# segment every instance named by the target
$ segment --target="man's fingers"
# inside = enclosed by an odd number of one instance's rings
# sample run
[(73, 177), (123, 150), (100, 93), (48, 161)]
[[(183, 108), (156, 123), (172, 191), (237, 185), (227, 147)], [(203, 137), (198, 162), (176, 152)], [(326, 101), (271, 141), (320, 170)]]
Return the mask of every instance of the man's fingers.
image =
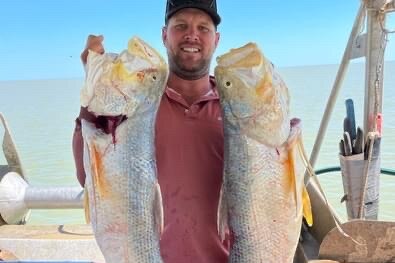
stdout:
[(97, 36), (93, 35), (89, 35), (87, 40), (86, 47), (88, 49), (90, 49), (96, 52), (98, 52), (102, 49), (104, 50), (102, 42), (103, 42), (104, 38), (102, 35)]
[(88, 52), (88, 48), (85, 48), (81, 54), (81, 55), (80, 57), (83, 64), (84, 65), (86, 65), (87, 61)]
[(100, 54), (102, 54), (105, 52), (104, 47), (102, 43), (104, 39), (103, 35), (97, 35), (99, 36), (93, 35), (89, 35), (87, 39), (85, 48), (81, 54), (81, 60), (84, 65), (87, 63), (88, 50), (91, 50)]

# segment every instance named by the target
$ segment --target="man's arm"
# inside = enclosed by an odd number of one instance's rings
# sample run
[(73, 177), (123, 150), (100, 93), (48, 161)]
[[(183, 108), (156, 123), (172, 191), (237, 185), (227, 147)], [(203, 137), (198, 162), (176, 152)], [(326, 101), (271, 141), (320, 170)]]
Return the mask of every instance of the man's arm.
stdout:
[(75, 127), (72, 140), (72, 146), (77, 178), (81, 186), (84, 187), (85, 183), (85, 178), (86, 176), (84, 168), (83, 161), (84, 144), (81, 127), (81, 120), (83, 119), (93, 123), (97, 123), (97, 117), (93, 114), (88, 111), (86, 107), (80, 107), (80, 113), (78, 117), (75, 122)]

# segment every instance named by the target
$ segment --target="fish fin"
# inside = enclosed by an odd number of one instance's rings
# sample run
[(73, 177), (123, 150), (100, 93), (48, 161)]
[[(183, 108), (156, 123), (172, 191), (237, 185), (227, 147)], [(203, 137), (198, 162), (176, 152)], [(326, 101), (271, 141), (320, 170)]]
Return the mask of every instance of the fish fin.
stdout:
[(96, 188), (100, 198), (107, 198), (109, 195), (108, 185), (109, 185), (105, 177), (105, 170), (102, 153), (100, 151), (98, 146), (92, 143), (90, 151), (91, 155), (91, 157), (90, 155), (91, 162), (92, 179), (94, 187)]
[(217, 227), (218, 233), (220, 237), (221, 243), (225, 240), (228, 227), (228, 209), (226, 200), (223, 188), (224, 187), (223, 185), (220, 192), (219, 205), (218, 203), (217, 223)]
[(298, 196), (298, 189), (296, 180), (295, 165), (294, 151), (292, 147), (291, 149), (288, 150), (288, 165), (289, 163), (288, 172), (288, 178), (290, 190), (291, 193), (293, 193), (293, 197), (294, 197), (296, 213), (295, 212), (296, 217), (298, 217), (300, 209), (300, 204)]
[[(297, 163), (295, 163), (296, 167), (300, 167), (299, 176), (300, 183), (303, 187), (302, 188), (302, 192), (300, 193), (302, 200), (303, 212), (303, 216), (306, 220), (308, 226), (313, 226), (313, 216), (309, 194), (304, 183), (304, 175), (306, 171), (304, 161), (304, 157), (303, 153), (301, 149), (303, 149), (302, 134), (301, 127), (301, 123), (300, 119), (291, 119), (291, 126), (293, 126), (295, 130), (294, 134), (295, 138), (294, 143), (294, 148), (293, 153), (294, 151), (295, 156), (298, 155)], [(294, 168), (297, 169), (299, 168)]]
[(84, 188), (84, 211), (86, 224), (89, 224), (91, 222), (90, 217), (89, 205), (89, 201), (88, 190), (86, 186)]
[(307, 224), (311, 227), (313, 224), (313, 220), (311, 204), (309, 195), (307, 190), (305, 186), (304, 185), (302, 194), (303, 210), (303, 215), (306, 220)]
[(154, 217), (155, 225), (157, 228), (157, 230), (160, 237), (162, 233), (164, 228), (164, 216), (162, 199), (161, 190), (159, 185), (158, 182), (155, 186), (155, 191), (154, 210)]
[[(290, 123), (291, 123), (291, 130), (287, 141), (288, 147), (288, 154), (290, 183), (294, 194), (295, 201), (296, 207), (296, 217), (299, 218), (299, 216), (305, 215), (305, 212), (311, 216), (311, 210), (310, 200), (304, 185), (304, 176), (305, 168), (304, 164), (303, 157), (299, 150), (302, 138), (301, 127), (301, 121), (298, 119), (292, 119)], [(312, 222), (311, 217), (309, 217), (307, 222)], [(310, 213), (308, 212), (310, 209)]]

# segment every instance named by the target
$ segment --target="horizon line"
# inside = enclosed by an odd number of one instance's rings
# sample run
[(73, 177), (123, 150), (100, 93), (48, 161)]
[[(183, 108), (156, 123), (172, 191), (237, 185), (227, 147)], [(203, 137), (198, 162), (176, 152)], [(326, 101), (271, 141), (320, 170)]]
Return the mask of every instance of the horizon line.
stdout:
[[(4, 82), (23, 81), (45, 81), (66, 80), (83, 80), (84, 76), (71, 76), (67, 77), (59, 77), (55, 78), (55, 77), (44, 78), (40, 78), (20, 79), (1, 79), (0, 77), (0, 82)], [(341, 64), (339, 63), (329, 63), (325, 64), (313, 64), (297, 65), (277, 66), (275, 63), (274, 65), (278, 70), (284, 69), (297, 68), (308, 67), (329, 66), (338, 66)], [(350, 64), (366, 64), (362, 61), (350, 61)], [(387, 60), (383, 62), (386, 63), (384, 64), (391, 63), (389, 64), (395, 63), (395, 60)], [(210, 74), (212, 73), (211, 71)]]

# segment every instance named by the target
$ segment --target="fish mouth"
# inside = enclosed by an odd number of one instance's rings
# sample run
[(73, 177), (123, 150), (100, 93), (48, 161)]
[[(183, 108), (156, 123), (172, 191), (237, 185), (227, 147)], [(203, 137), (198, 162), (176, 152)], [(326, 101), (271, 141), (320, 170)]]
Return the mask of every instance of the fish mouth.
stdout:
[(138, 37), (136, 36), (135, 36), (129, 41), (128, 46), (128, 52), (137, 58), (140, 58), (140, 60), (144, 61), (149, 64), (149, 67), (158, 67), (158, 68), (163, 66), (167, 64), (166, 63), (159, 53), (154, 49), (149, 46), (148, 44)]
[(216, 58), (217, 64), (223, 67), (230, 68), (250, 68), (254, 67), (259, 66), (264, 58), (262, 53), (259, 50), (259, 49), (255, 43), (251, 42), (239, 48), (232, 49), (228, 52)]

